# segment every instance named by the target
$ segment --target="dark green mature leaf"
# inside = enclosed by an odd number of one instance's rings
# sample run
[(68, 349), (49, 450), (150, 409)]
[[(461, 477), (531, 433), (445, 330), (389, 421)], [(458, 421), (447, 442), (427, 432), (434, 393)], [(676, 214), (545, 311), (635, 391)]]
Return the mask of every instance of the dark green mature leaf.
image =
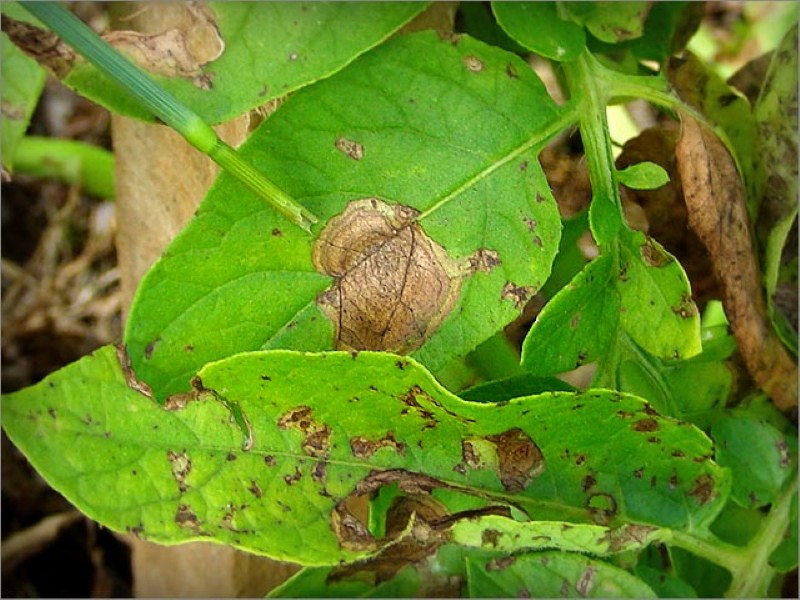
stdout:
[(792, 448), (784, 435), (768, 424), (758, 420), (740, 417), (720, 420), (711, 428), (711, 434), (716, 443), (716, 457), (720, 464), (731, 469), (733, 476), (732, 498), (743, 507), (758, 508), (774, 502), (786, 483), (797, 471), (796, 449)]
[(566, 597), (598, 597), (605, 598), (616, 597), (655, 598), (655, 594), (644, 582), (618, 567), (577, 554), (547, 552), (525, 554), (503, 558), (467, 558), (468, 590), (470, 597), (530, 597), (543, 598)]
[[(632, 527), (674, 529), (701, 534), (725, 502), (730, 484), (726, 471), (711, 462), (711, 443), (697, 428), (659, 416), (641, 399), (611, 392), (555, 393), (514, 400), (502, 406), (463, 402), (442, 388), (423, 368), (410, 359), (381, 353), (306, 354), (288, 351), (245, 353), (202, 368), (193, 394), (171, 397), (166, 410), (129, 386), (140, 387), (121, 367), (113, 348), (107, 347), (25, 390), (4, 397), (2, 406), (5, 431), (47, 481), (89, 516), (110, 528), (164, 543), (204, 539), (310, 565), (332, 564), (379, 552), (387, 540), (373, 538), (343, 506), (348, 499), (394, 483), (409, 494), (450, 489), (495, 505), (509, 504), (542, 520), (555, 519), (613, 527), (620, 537)], [(410, 536), (426, 523), (420, 520), (407, 531)], [(599, 440), (614, 439), (614, 444), (597, 444)], [(430, 527), (427, 535), (441, 535)]]
[(642, 1), (614, 2), (601, 1), (593, 2), (582, 2), (569, 1), (561, 3), (567, 13), (574, 21), (583, 25), (598, 39), (604, 42), (613, 43), (637, 38), (641, 36), (644, 30), (644, 22), (650, 9), (650, 4)]
[[(383, 41), (427, 6), (425, 2), (398, 2), (384, 3), (362, 2), (343, 3), (297, 2), (213, 2), (208, 5), (210, 23), (205, 12), (198, 13), (198, 22), (173, 38), (162, 40), (168, 50), (177, 43), (176, 55), (184, 36), (195, 35), (199, 28), (208, 29), (208, 37), (218, 34), (225, 48), (219, 57), (206, 63), (190, 64), (175, 72), (175, 60), (168, 62), (156, 54), (149, 66), (155, 81), (212, 124), (229, 120), (274, 98), (282, 96), (334, 73), (371, 48)], [(154, 117), (137, 109), (116, 86), (89, 64), (78, 63), (63, 82), (80, 93), (115, 112), (148, 120)], [(193, 57), (190, 39), (182, 42), (189, 44), (189, 63)]]
[[(46, 73), (34, 60), (26, 55), (10, 41), (4, 31), (0, 36), (2, 74), (0, 76), (2, 80), (2, 115), (0, 119), (2, 156), (2, 165), (5, 170), (12, 171), (16, 147), (25, 134), (32, 115), (44, 86)], [(16, 4), (3, 5), (3, 13), (16, 15), (16, 11), (22, 12)]]
[[(328, 220), (350, 209), (339, 230), (351, 238), (335, 242), (362, 249), (370, 235), (387, 236), (370, 230), (379, 213), (413, 215), (413, 225), (395, 228), (396, 233), (358, 277), (370, 279), (369, 285), (356, 282), (344, 293), (343, 326), (331, 321), (320, 306), (330, 313), (340, 284), (319, 271), (312, 256), (314, 242), (222, 174), (188, 227), (173, 243), (143, 281), (131, 311), (125, 337), (137, 374), (151, 385), (159, 398), (186, 388), (190, 377), (202, 364), (242, 351), (276, 347), (324, 351), (335, 346), (410, 351), (423, 342), (413, 355), (434, 371), (470, 351), (520, 314), (525, 303), (546, 281), (558, 244), (561, 220), (536, 156), (539, 147), (564, 125), (557, 120), (566, 119), (531, 69), (516, 56), (464, 37), (454, 43), (427, 32), (394, 39), (335, 76), (295, 95), (239, 148), (243, 156), (323, 219), (313, 232), (318, 236)], [(402, 305), (420, 313), (411, 300), (434, 298), (448, 285), (458, 292), (441, 304), (428, 325), (416, 323), (417, 344), (393, 342), (385, 337), (359, 344), (348, 331), (364, 327), (352, 321), (362, 310), (365, 323), (380, 311), (374, 304), (357, 306), (361, 297), (390, 299), (403, 289)], [(418, 261), (400, 262), (392, 255), (402, 235), (412, 235), (415, 245), (425, 248), (427, 236), (440, 247), (434, 251), (450, 283), (439, 270), (417, 284), (395, 279)], [(349, 269), (347, 282), (356, 279), (356, 269)], [(331, 257), (328, 239), (323, 254)], [(398, 320), (407, 313), (401, 305)], [(319, 295), (333, 286), (331, 295)]]
[(581, 27), (571, 22), (560, 19), (557, 13), (556, 2), (492, 2), (492, 8), (498, 23), (510, 37), (525, 47), (542, 56), (559, 61), (570, 61), (576, 59), (585, 48), (585, 33)]

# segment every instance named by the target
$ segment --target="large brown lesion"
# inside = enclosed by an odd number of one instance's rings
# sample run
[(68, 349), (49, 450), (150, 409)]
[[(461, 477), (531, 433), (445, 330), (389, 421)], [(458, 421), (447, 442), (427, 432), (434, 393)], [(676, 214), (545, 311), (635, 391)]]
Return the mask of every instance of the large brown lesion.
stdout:
[(442, 247), (429, 238), (415, 219), (418, 214), (414, 209), (400, 205), (389, 205), (375, 198), (352, 201), (343, 213), (331, 219), (319, 236), (313, 250), (313, 261), (318, 270), (335, 278), (333, 286), (318, 298), (318, 304), (335, 325), (336, 344), (339, 349), (409, 352), (421, 346), (454, 308), (460, 290), (463, 268), (450, 258)]

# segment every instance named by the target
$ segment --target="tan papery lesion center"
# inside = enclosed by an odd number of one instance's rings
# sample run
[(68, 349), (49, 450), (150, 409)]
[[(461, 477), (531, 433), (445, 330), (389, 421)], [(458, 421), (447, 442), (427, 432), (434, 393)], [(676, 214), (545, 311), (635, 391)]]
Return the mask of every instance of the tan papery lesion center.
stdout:
[(335, 278), (333, 285), (319, 297), (318, 304), (335, 325), (337, 347), (341, 349), (408, 352), (422, 345), (454, 307), (460, 288), (461, 277), (453, 274), (458, 271), (443, 248), (430, 239), (419, 224), (414, 221), (418, 213), (409, 207), (387, 204), (375, 198), (352, 201), (343, 213), (331, 219), (319, 236), (313, 250), (313, 261), (318, 270)]

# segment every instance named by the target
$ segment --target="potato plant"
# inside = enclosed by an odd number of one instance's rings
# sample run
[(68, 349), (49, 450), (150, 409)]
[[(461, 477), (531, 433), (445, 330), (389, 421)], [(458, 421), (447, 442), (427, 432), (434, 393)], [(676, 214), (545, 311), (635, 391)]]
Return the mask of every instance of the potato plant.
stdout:
[[(121, 45), (157, 83), (211, 125), (280, 98), (282, 103), (235, 152), (317, 220), (307, 232), (227, 171), (220, 175), (192, 219), (140, 283), (120, 345), (104, 347), (28, 388), (2, 397), (3, 428), (44, 478), (89, 517), (114, 530), (166, 545), (204, 539), (306, 567), (272, 593), (277, 596), (762, 596), (775, 593), (797, 564), (796, 333), (774, 298), (777, 287), (797, 281), (784, 256), (796, 222), (797, 24), (775, 50), (759, 93), (750, 101), (684, 48), (698, 26), (693, 3), (500, 2), (464, 7), (466, 32), (394, 33), (427, 7), (422, 3), (220, 3), (192, 7), (218, 46), (203, 63), (164, 63), (159, 53)], [(655, 190), (670, 185), (682, 190), (690, 225), (707, 250), (722, 299), (698, 309), (684, 267), (654, 236), (628, 225), (621, 190)], [(665, 164), (644, 160), (618, 166), (607, 107), (644, 99), (681, 128)], [(589, 208), (573, 219), (562, 218), (539, 158), (545, 146), (578, 129), (593, 193)], [(92, 65), (76, 56), (58, 73), (64, 83), (113, 111), (152, 122), (155, 115)], [(544, 302), (517, 355), (502, 333), (535, 296)], [(29, 53), (42, 24), (16, 12), (7, 22), (29, 36), (20, 43)], [(567, 99), (557, 103), (529, 62), (551, 66)], [(588, 366), (592, 378), (579, 390), (556, 376)], [(585, 261), (575, 241), (588, 228), (597, 256)], [(732, 364), (753, 381), (733, 387)], [(794, 171), (781, 158), (794, 151)]]

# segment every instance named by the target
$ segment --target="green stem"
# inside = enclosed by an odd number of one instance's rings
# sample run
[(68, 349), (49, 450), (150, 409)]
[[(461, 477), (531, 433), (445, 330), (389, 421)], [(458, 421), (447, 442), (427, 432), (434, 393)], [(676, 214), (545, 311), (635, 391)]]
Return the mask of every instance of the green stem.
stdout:
[(211, 127), (199, 116), (158, 85), (137, 67), (98, 36), (88, 27), (58, 2), (36, 2), (22, 1), (21, 5), (55, 32), (67, 43), (72, 46), (104, 74), (124, 88), (131, 96), (156, 117), (177, 131), (194, 147), (208, 155), (224, 169), (245, 183), (250, 189), (273, 205), (279, 212), (307, 231), (317, 219), (245, 161), (231, 148), (222, 142)]
[(589, 219), (593, 235), (600, 246), (610, 244), (625, 225), (620, 196), (616, 180), (612, 144), (608, 129), (606, 110), (609, 94), (604, 80), (595, 73), (598, 66), (590, 53), (586, 49), (579, 58), (563, 65), (568, 85), (572, 96), (579, 98), (579, 123), (592, 189), (592, 202), (590, 206)]
[(772, 553), (782, 541), (783, 535), (790, 523), (790, 513), (792, 500), (797, 491), (797, 479), (795, 479), (776, 500), (758, 532), (745, 547), (730, 545), (717, 539), (706, 540), (685, 532), (674, 530), (664, 542), (681, 548), (721, 566), (728, 570), (733, 576), (725, 597), (764, 597), (775, 572), (769, 564), (769, 559)]
[(111, 199), (115, 196), (114, 177), (114, 155), (108, 151), (79, 141), (28, 136), (21, 139), (14, 154), (13, 165), (13, 173), (21, 173), (39, 178), (51, 178), (82, 187), (85, 192), (102, 198)]

